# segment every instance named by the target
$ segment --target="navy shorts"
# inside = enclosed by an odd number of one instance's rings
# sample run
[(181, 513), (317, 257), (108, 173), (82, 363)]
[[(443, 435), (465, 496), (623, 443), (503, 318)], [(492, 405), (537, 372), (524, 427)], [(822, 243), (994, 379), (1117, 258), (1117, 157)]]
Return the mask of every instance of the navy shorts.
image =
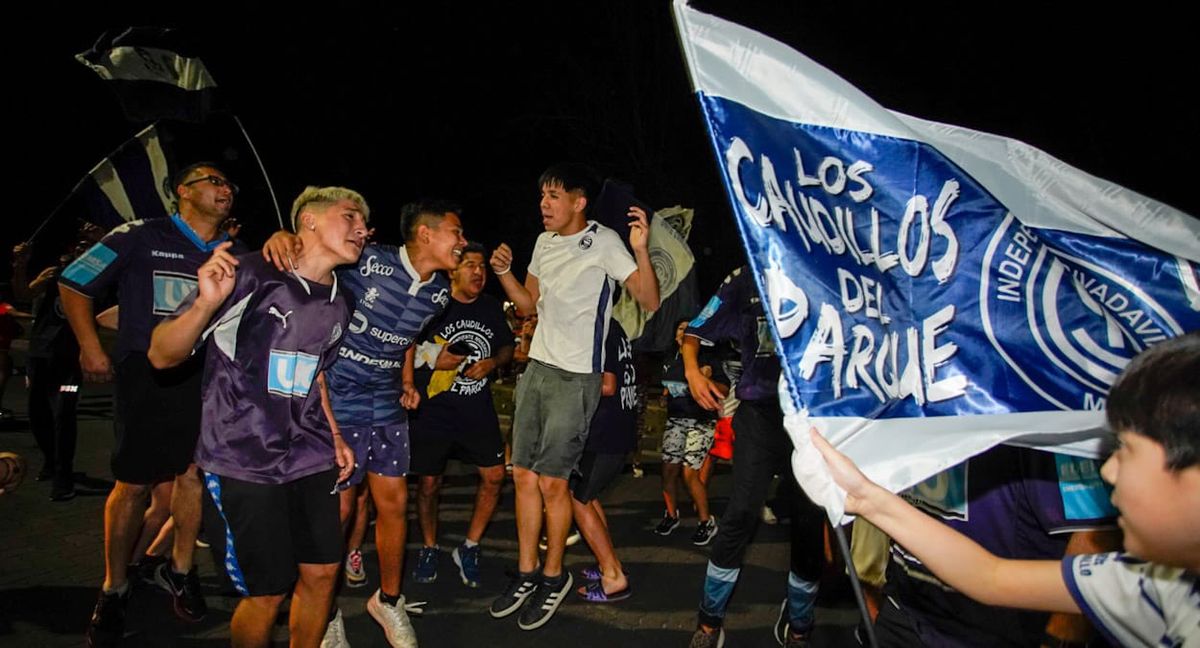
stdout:
[(355, 454), (355, 467), (351, 476), (340, 488), (348, 488), (364, 482), (368, 471), (380, 475), (390, 477), (401, 477), (408, 474), (410, 467), (410, 447), (407, 421), (398, 424), (364, 427), (341, 427), (340, 432), (343, 439)]

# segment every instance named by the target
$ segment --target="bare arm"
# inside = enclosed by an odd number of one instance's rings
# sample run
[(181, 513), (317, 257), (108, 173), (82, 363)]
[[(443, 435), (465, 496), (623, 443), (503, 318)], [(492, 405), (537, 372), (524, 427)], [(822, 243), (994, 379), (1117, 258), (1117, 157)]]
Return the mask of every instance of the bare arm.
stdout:
[(152, 332), (151, 343), (147, 355), (152, 366), (159, 369), (176, 366), (188, 358), (208, 323), (234, 288), (237, 259), (227, 252), (232, 242), (226, 242), (216, 248), (212, 257), (197, 270), (198, 294), (190, 308), (176, 316), (160, 322)]
[(616, 394), (618, 390), (618, 382), (616, 374), (609, 372), (603, 372), (602, 377), (601, 396), (612, 396)]
[(846, 510), (863, 516), (913, 554), (942, 581), (969, 597), (984, 604), (1054, 612), (1079, 613), (1079, 608), (1069, 593), (1061, 573), (1060, 562), (1052, 560), (1014, 560), (998, 558), (965, 536), (920, 511), (900, 498), (867, 479), (850, 460), (835, 449), (814, 429), (809, 432), (814, 444), (824, 457), (835, 482), (847, 492)]
[[(1120, 549), (1121, 539), (1119, 532), (1115, 530), (1091, 530), (1076, 532), (1072, 534), (1065, 551), (1065, 555), (1073, 555), (1103, 553)], [(1055, 613), (1050, 618), (1045, 629), (1046, 634), (1061, 640), (1076, 643), (1085, 643), (1095, 635), (1094, 629), (1085, 617), (1079, 614)]]
[[(414, 368), (415, 360), (415, 346), (410, 346), (405, 353), (404, 365), (402, 369), (402, 385), (400, 403), (406, 409), (415, 409), (419, 406), (420, 398), (420, 393), (415, 386)], [(441, 353), (445, 354), (445, 348)]]
[(501, 243), (494, 251), (489, 262), (494, 274), (498, 279), (507, 296), (523, 314), (528, 315), (536, 312), (536, 306), (541, 293), (537, 277), (527, 272), (524, 286), (511, 273), (512, 259), (512, 250), (507, 244)]
[(92, 382), (109, 382), (112, 378), (113, 372), (110, 359), (101, 345), (93, 315), (93, 303), (91, 298), (60, 284), (59, 290), (65, 316), (75, 335), (80, 348), (80, 364), (85, 380)]
[(727, 393), (727, 389), (711, 379), (711, 368), (707, 376), (700, 366), (698, 359), (699, 355), (700, 339), (690, 335), (684, 335), (680, 351), (684, 366), (684, 371), (693, 399), (702, 407), (708, 410), (719, 411), (721, 404)]
[(493, 357), (485, 358), (471, 365), (464, 371), (464, 375), (468, 378), (475, 380), (481, 379), (489, 375), (496, 369), (507, 365), (511, 360), (513, 356), (513, 346), (509, 345), (501, 348)]
[(343, 482), (349, 478), (353, 472), (354, 466), (354, 453), (345, 443), (341, 435), (340, 430), (333, 413), (324, 372), (319, 372), (316, 379), (321, 399), (322, 408), (330, 425), (334, 444), (335, 460), (339, 468), (338, 483)]
[(629, 291), (644, 310), (654, 312), (660, 307), (660, 300), (658, 280), (653, 268), (648, 251), (649, 229), (647, 216), (644, 211), (637, 207), (631, 207), (629, 213), (630, 219), (630, 241), (638, 268), (624, 280), (624, 287)]

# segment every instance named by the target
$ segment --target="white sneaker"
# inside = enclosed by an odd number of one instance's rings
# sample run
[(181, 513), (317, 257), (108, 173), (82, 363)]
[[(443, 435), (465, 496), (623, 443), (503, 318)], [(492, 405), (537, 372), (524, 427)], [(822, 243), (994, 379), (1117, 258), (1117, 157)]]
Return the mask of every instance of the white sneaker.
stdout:
[(342, 613), (340, 607), (336, 612), (334, 619), (328, 623), (325, 633), (319, 648), (350, 648), (350, 644), (346, 636)]
[(768, 505), (764, 505), (761, 512), (761, 518), (762, 522), (768, 525), (775, 525), (778, 523), (778, 519), (772, 508)]
[(405, 599), (402, 595), (395, 606), (383, 603), (380, 599), (381, 591), (377, 590), (368, 600), (366, 608), (371, 617), (383, 627), (389, 645), (395, 648), (417, 648), (418, 644), (414, 629), (405, 609)]

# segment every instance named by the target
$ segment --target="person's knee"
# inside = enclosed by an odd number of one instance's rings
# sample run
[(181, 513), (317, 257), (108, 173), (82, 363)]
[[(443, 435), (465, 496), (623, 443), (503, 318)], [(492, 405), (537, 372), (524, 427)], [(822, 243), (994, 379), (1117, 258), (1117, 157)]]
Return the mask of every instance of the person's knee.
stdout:
[(422, 499), (428, 499), (436, 497), (440, 493), (440, 489), (443, 477), (439, 476), (424, 476), (420, 477), (418, 495)]
[(264, 595), (243, 597), (239, 605), (243, 605), (257, 613), (264, 614), (272, 614), (276, 612), (284, 599), (284, 594), (276, 595)]
[(404, 477), (397, 478), (383, 478), (379, 480), (381, 487), (377, 487), (376, 483), (372, 483), (371, 490), (377, 511), (382, 515), (403, 517), (407, 512), (408, 494), (407, 483)]
[(539, 486), (539, 475), (531, 470), (517, 466), (519, 467), (514, 467), (513, 476), (516, 487), (523, 490), (528, 489), (537, 489)]
[(504, 466), (499, 465), (480, 469), (480, 481), (479, 488), (487, 492), (498, 492), (501, 488), (505, 478)]
[(316, 589), (325, 589), (327, 588), (331, 590), (339, 573), (340, 563), (332, 563), (330, 564), (302, 564), (299, 568), (299, 576), (300, 580), (305, 586)]
[(545, 499), (557, 499), (566, 497), (568, 492), (566, 479), (542, 475), (538, 477), (538, 487)]

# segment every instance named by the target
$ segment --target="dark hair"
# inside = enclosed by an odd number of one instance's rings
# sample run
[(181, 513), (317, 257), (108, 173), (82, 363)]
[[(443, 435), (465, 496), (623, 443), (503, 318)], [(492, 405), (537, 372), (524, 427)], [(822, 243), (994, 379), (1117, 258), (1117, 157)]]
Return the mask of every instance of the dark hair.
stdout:
[(566, 191), (581, 191), (588, 202), (588, 208), (598, 195), (600, 188), (600, 180), (595, 171), (585, 165), (574, 163), (559, 163), (548, 168), (539, 176), (538, 187), (549, 185), (561, 185)]
[(1108, 425), (1116, 432), (1126, 431), (1140, 434), (1156, 441), (1164, 447), (1168, 470), (1179, 471), (1200, 463), (1200, 381), (1200, 330), (1157, 343), (1131, 360), (1110, 390), (1106, 406)]
[(468, 241), (467, 245), (462, 250), (462, 257), (469, 253), (477, 253), (484, 257), (485, 261), (487, 260), (486, 248), (480, 243), (473, 241)]
[(192, 172), (202, 168), (210, 168), (219, 172), (224, 176), (228, 177), (228, 175), (218, 164), (207, 161), (199, 161), (186, 166), (176, 172), (172, 178), (171, 192), (175, 193), (177, 187), (182, 184)]
[(433, 227), (440, 223), (447, 213), (461, 214), (461, 208), (458, 204), (448, 200), (438, 199), (423, 199), (405, 204), (401, 212), (401, 231), (406, 243), (415, 240), (417, 228), (422, 224)]

